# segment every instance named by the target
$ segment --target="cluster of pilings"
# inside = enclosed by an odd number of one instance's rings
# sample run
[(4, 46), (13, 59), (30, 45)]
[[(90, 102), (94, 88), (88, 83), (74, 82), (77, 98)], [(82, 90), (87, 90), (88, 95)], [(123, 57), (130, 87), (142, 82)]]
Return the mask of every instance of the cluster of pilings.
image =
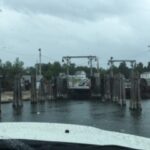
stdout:
[[(50, 83), (45, 81), (46, 80), (42, 79), (38, 82), (37, 83), (36, 77), (37, 76), (33, 75), (31, 77), (31, 104), (35, 104), (39, 102), (44, 102), (45, 100), (49, 100), (49, 99), (51, 95), (50, 90)], [(14, 86), (13, 90), (14, 88), (13, 95), (13, 107), (15, 108), (19, 108), (23, 106), (22, 94), (21, 81), (21, 76), (16, 76), (14, 80)]]
[(34, 76), (31, 76), (31, 103), (34, 104), (38, 102), (45, 102), (43, 101), (51, 99), (51, 91), (50, 82), (43, 79), (42, 79), (38, 82), (37, 82), (35, 74)]
[[(110, 85), (107, 90), (109, 90), (111, 96), (110, 96), (112, 100), (122, 105), (124, 105), (126, 104), (125, 100), (126, 98), (125, 83), (125, 79), (122, 74), (114, 75), (113, 69), (114, 67), (114, 63), (130, 63), (131, 67), (131, 76), (130, 81), (131, 85), (130, 92), (130, 109), (133, 110), (141, 110), (141, 104), (140, 87), (140, 76), (136, 73), (135, 72), (136, 60), (114, 60), (112, 56), (108, 62), (108, 63), (110, 66), (110, 78), (108, 80), (110, 79), (112, 81), (106, 81), (111, 84)], [(110, 90), (109, 89), (110, 87)]]
[(123, 75), (119, 73), (120, 74), (116, 74), (112, 80), (113, 80), (112, 83), (112, 101), (117, 103), (121, 105), (121, 106), (126, 105), (126, 101), (125, 90), (125, 79)]
[[(103, 76), (98, 74), (94, 76), (91, 77), (91, 95), (98, 96), (96, 97), (101, 97), (103, 101), (105, 101), (109, 100), (116, 103), (121, 105), (122, 106), (126, 105), (125, 83), (125, 78), (122, 74), (118, 73), (119, 74), (107, 74)], [(35, 104), (39, 102), (43, 102), (48, 99), (51, 99), (68, 98), (68, 87), (67, 76), (64, 75), (60, 76), (54, 78), (52, 82), (41, 79), (37, 84), (36, 76), (32, 74), (31, 79), (31, 104)], [(132, 110), (142, 110), (141, 105), (140, 84), (140, 76), (132, 70), (130, 82), (131, 82), (131, 88), (130, 109)], [(22, 76), (18, 75), (14, 78), (14, 85), (13, 104), (12, 102), (13, 108), (20, 108), (23, 106), (22, 95), (21, 81), (21, 77)], [(0, 104), (1, 106), (1, 82), (0, 84)], [(0, 106), (0, 111), (1, 111), (1, 107)]]
[(56, 97), (54, 98), (61, 99), (66, 98), (64, 99), (68, 98), (67, 82), (67, 77), (65, 76), (58, 76), (56, 82), (56, 89), (53, 90), (56, 90)]
[(108, 74), (108, 75), (103, 76), (101, 79), (101, 88), (102, 100), (104, 101), (108, 100), (112, 100), (112, 101), (117, 103), (121, 105), (125, 105), (126, 104), (125, 91), (125, 79), (123, 75), (121, 74), (117, 74), (113, 76), (112, 76)]
[[(125, 106), (126, 104), (126, 88), (125, 86), (126, 84), (124, 75), (123, 75), (119, 73), (112, 76), (108, 74), (102, 77), (101, 80), (101, 90), (102, 100), (104, 101), (108, 101), (108, 100), (116, 103), (122, 106)], [(130, 81), (131, 83), (130, 93), (131, 97), (130, 98), (130, 109), (133, 110), (140, 110), (142, 109), (141, 104), (140, 86), (140, 78), (139, 74), (136, 74), (133, 70), (132, 73)]]

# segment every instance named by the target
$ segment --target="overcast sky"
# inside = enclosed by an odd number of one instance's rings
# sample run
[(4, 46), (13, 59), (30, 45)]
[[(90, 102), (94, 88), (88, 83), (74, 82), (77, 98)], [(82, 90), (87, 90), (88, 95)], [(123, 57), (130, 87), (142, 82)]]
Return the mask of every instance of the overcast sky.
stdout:
[[(0, 58), (4, 61), (8, 60), (13, 61), (17, 57), (24, 61), (26, 66), (33, 65), (38, 59), (38, 48), (41, 48), (43, 56), (41, 61), (45, 62), (58, 60), (61, 61), (62, 56), (69, 55), (95, 55), (99, 57), (101, 66), (106, 66), (108, 59), (112, 56), (117, 59), (135, 59), (139, 62), (142, 61), (145, 63), (150, 60), (150, 52), (147, 46), (150, 44), (150, 0), (42, 0), (0, 0)], [(82, 61), (78, 61), (79, 64), (84, 62)], [(73, 62), (77, 62), (74, 59)]]

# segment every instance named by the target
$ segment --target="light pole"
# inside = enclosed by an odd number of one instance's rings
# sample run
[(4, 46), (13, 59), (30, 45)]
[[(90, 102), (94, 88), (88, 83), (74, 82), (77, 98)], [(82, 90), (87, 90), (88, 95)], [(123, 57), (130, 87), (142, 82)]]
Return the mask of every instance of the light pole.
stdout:
[(40, 77), (42, 73), (41, 62), (41, 48), (39, 48), (39, 73)]

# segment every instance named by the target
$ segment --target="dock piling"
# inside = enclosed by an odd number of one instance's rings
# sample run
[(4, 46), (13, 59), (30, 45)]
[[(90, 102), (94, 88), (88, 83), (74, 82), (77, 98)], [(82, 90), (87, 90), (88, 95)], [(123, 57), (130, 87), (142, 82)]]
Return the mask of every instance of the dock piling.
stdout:
[(119, 74), (114, 75), (112, 85), (113, 83), (112, 90), (112, 101), (117, 103), (121, 105), (122, 106), (126, 104), (125, 91), (125, 81), (123, 80), (125, 80), (123, 75), (119, 73)]
[(131, 95), (130, 106), (130, 110), (142, 110), (141, 103), (140, 87), (140, 79), (139, 74), (134, 74), (136, 73), (132, 72), (131, 79)]
[(107, 75), (103, 78), (105, 78), (104, 81), (104, 87), (105, 91), (104, 89), (105, 93), (104, 91), (105, 95), (104, 93), (104, 99), (106, 100), (110, 100), (111, 98), (111, 92), (110, 81), (110, 77), (111, 76)]
[(39, 87), (38, 92), (38, 101), (43, 102), (44, 102), (46, 98), (45, 95), (45, 88), (44, 79), (42, 79), (41, 78)]
[(13, 103), (13, 107), (15, 108), (19, 108), (23, 106), (22, 97), (21, 81), (21, 79), (20, 75), (17, 75), (16, 77), (15, 75), (14, 88)]
[(31, 104), (33, 104), (37, 103), (37, 96), (36, 83), (36, 77), (37, 76), (33, 75), (31, 77)]
[(1, 96), (2, 91), (1, 84), (1, 77), (0, 80), (0, 114), (1, 112), (1, 100), (2, 94)]

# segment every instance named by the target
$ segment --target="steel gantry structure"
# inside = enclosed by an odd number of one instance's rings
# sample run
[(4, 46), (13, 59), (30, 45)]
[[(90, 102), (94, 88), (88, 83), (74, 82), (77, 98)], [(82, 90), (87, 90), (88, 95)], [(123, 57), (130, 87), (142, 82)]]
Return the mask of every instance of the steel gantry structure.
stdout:
[(131, 65), (132, 71), (133, 69), (134, 68), (136, 64), (136, 60), (117, 60), (113, 59), (113, 58), (112, 56), (108, 62), (108, 65), (110, 65), (111, 72), (111, 76), (113, 76), (113, 67), (114, 63), (124, 63), (122, 62), (126, 63), (130, 63)]
[(67, 66), (67, 75), (69, 75), (69, 67), (71, 63), (71, 59), (85, 59), (83, 58), (88, 59), (88, 62), (90, 66), (90, 74), (92, 77), (93, 73), (93, 62), (94, 60), (97, 64), (97, 71), (99, 74), (99, 60), (97, 56), (93, 56), (89, 55), (91, 56), (64, 56), (62, 59), (63, 62), (66, 62)]

